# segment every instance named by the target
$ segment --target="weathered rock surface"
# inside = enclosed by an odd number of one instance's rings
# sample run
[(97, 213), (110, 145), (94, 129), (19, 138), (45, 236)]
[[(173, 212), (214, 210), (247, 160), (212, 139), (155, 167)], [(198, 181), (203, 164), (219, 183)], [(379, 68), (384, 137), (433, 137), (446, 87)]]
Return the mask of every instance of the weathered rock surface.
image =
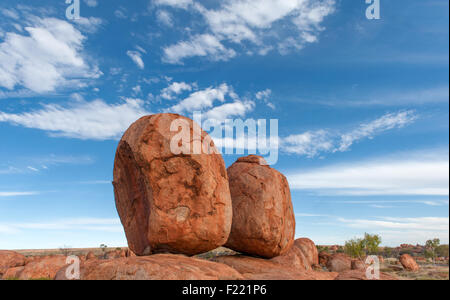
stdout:
[(322, 266), (326, 267), (330, 258), (331, 258), (331, 254), (330, 254), (327, 252), (323, 251), (319, 253), (319, 264)]
[(55, 275), (60, 269), (66, 265), (66, 256), (53, 256), (51, 257), (44, 257), (40, 259), (36, 259), (22, 267), (15, 268), (8, 270), (3, 279), (13, 278), (22, 280), (41, 279), (54, 279)]
[(247, 280), (334, 280), (338, 275), (338, 273), (332, 272), (320, 272), (309, 270), (304, 270), (286, 266), (269, 260), (239, 255), (233, 256), (222, 256), (214, 258), (213, 260), (227, 265), (238, 271)]
[(308, 263), (312, 266), (315, 265), (319, 265), (319, 257), (317, 248), (314, 242), (311, 240), (307, 238), (301, 238), (294, 241), (294, 246), (300, 249), (303, 253), (307, 259)]
[(4, 273), (10, 268), (24, 266), (26, 262), (26, 258), (25, 256), (13, 251), (0, 251), (0, 279)]
[(294, 243), (295, 227), (295, 219), (288, 182), (282, 174), (266, 165), (262, 157), (252, 155), (247, 157), (239, 158), (233, 165), (228, 168), (228, 172), (233, 209), (233, 219), (231, 233), (225, 246), (239, 252), (268, 258), (272, 258), (286, 253)]
[[(366, 276), (366, 271), (362, 270), (349, 270), (342, 272), (337, 276), (335, 280), (369, 280)], [(377, 280), (396, 280), (398, 279), (390, 275), (384, 273), (380, 273), (380, 278)], [(372, 280), (374, 279), (369, 279)]]
[[(220, 154), (212, 153), (217, 151), (207, 133), (195, 124), (195, 128), (200, 134), (191, 138), (191, 132), (194, 127), (194, 122), (187, 118), (173, 114), (157, 114), (139, 119), (126, 131), (119, 144), (116, 155), (114, 170), (114, 185), (116, 204), (131, 251), (139, 256), (165, 252), (193, 255), (210, 251), (221, 246), (227, 241), (231, 227), (232, 209), (227, 175), (224, 162)], [(175, 155), (171, 149), (171, 142), (176, 141), (172, 146), (180, 146), (187, 151), (193, 139), (209, 145), (212, 152), (201, 152), (204, 154), (189, 154), (193, 151)], [(185, 131), (179, 129), (180, 123), (192, 129)], [(181, 143), (181, 137), (186, 137), (187, 143)], [(173, 124), (177, 125), (173, 129), (179, 131), (170, 131)]]
[(401, 264), (406, 270), (414, 272), (419, 270), (420, 268), (419, 266), (412, 256), (408, 254), (404, 254), (400, 256), (399, 260)]
[(3, 278), (6, 279), (18, 279), (24, 268), (24, 266), (19, 266), (21, 267), (14, 267), (9, 269), (3, 274)]
[(304, 254), (298, 247), (292, 246), (287, 253), (284, 254), (271, 259), (270, 261), (286, 266), (301, 270), (312, 270), (312, 268), (308, 260)]
[(337, 253), (331, 256), (328, 261), (327, 266), (326, 266), (329, 271), (336, 272), (342, 272), (346, 271), (351, 270), (351, 258), (345, 254)]
[[(163, 254), (150, 255), (152, 256), (122, 258), (110, 260), (99, 260), (87, 262), (81, 266), (81, 279), (84, 280), (240, 280), (244, 278), (235, 270), (223, 264), (208, 261), (200, 259), (186, 257), (181, 255)], [(57, 280), (65, 280), (65, 268), (63, 268), (56, 277)]]

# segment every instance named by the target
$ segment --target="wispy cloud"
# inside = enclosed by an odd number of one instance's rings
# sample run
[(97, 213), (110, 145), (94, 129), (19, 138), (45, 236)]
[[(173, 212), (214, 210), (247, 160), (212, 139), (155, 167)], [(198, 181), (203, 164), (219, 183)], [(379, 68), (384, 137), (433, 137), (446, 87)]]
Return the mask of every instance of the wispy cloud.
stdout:
[(353, 144), (364, 139), (371, 139), (375, 136), (390, 130), (404, 127), (414, 122), (418, 118), (415, 111), (410, 110), (394, 113), (388, 113), (379, 118), (369, 122), (360, 124), (356, 128), (343, 133), (333, 131), (326, 129), (322, 129), (314, 131), (309, 131), (301, 134), (291, 135), (286, 137), (281, 140), (281, 144), (282, 150), (289, 153), (293, 153), (310, 157), (314, 157), (322, 153), (339, 152), (348, 151)]
[(144, 62), (142, 58), (142, 54), (138, 51), (133, 51), (129, 50), (128, 52), (127, 50), (127, 54), (131, 59), (138, 67), (140, 69), (144, 69), (145, 67), (145, 66)]
[(217, 37), (209, 34), (195, 35), (190, 41), (182, 41), (174, 45), (164, 48), (164, 52), (163, 61), (172, 64), (181, 64), (184, 59), (198, 56), (207, 58), (213, 61), (225, 61), (236, 56), (236, 52), (232, 49), (226, 48)]
[(29, 196), (37, 195), (40, 193), (38, 192), (31, 191), (23, 192), (14, 192), (16, 191), (9, 192), (4, 192), (0, 191), (0, 197), (12, 197)]
[(122, 103), (108, 104), (101, 100), (97, 100), (90, 102), (77, 102), (69, 106), (63, 106), (55, 104), (44, 105), (43, 109), (30, 112), (15, 114), (5, 113), (0, 111), (0, 122), (5, 122), (30, 128), (40, 129), (49, 132), (51, 136), (84, 139), (104, 140), (109, 139), (118, 139), (125, 130), (135, 121), (140, 117), (150, 114), (144, 107), (145, 104), (143, 100), (126, 98)]
[(120, 219), (116, 218), (73, 218), (71, 219), (58, 220), (51, 222), (35, 222), (31, 223), (27, 222), (23, 223), (0, 223), (0, 233), (18, 233), (31, 230), (65, 230), (88, 231), (111, 232), (123, 233), (123, 228), (121, 224)]
[(417, 158), (411, 153), (409, 159), (407, 154), (401, 155), (396, 158), (392, 157), (381, 158), (368, 161), (361, 161), (324, 167), (307, 171), (293, 172), (287, 176), (292, 189), (305, 190), (312, 191), (321, 195), (339, 195), (356, 196), (379, 195), (434, 195), (449, 196), (449, 162), (448, 157), (443, 156), (439, 153), (434, 152), (436, 157), (432, 159), (426, 158)]
[(396, 217), (382, 217), (381, 218), (355, 219), (338, 218), (338, 223), (340, 223), (344, 226), (357, 229), (368, 232), (380, 234), (383, 240), (383, 244), (387, 245), (397, 246), (401, 243), (410, 243), (414, 244), (419, 243), (424, 244), (428, 239), (435, 238), (440, 238), (443, 243), (448, 243), (449, 225), (449, 217), (418, 217), (414, 218)]

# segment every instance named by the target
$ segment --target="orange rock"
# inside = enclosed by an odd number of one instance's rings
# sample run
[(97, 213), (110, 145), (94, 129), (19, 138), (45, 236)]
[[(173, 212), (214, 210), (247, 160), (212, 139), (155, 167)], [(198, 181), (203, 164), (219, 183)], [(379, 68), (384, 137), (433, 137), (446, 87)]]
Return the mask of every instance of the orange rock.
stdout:
[(66, 256), (54, 256), (52, 257), (45, 257), (41, 259), (37, 259), (27, 264), (22, 268), (13, 269), (8, 272), (8, 276), (12, 277), (4, 277), (4, 279), (11, 278), (16, 278), (21, 280), (40, 279), (53, 279), (58, 271), (59, 270), (66, 265)]
[(127, 249), (126, 252), (126, 257), (135, 257), (136, 255), (129, 249)]
[(97, 258), (93, 252), (91, 251), (89, 252), (88, 252), (86, 256), (86, 260), (90, 260), (95, 259)]
[(420, 268), (416, 261), (415, 261), (413, 257), (412, 257), (408, 254), (404, 254), (400, 256), (399, 260), (402, 265), (406, 270), (416, 272), (414, 271), (418, 271)]
[(366, 270), (366, 266), (364, 262), (358, 259), (355, 259), (351, 261), (351, 270)]
[[(369, 280), (366, 276), (366, 271), (364, 270), (348, 270), (343, 272), (339, 273), (339, 277), (338, 275), (335, 280)], [(380, 273), (380, 278), (377, 280), (396, 280), (398, 279), (390, 275), (384, 273)]]
[[(173, 114), (157, 114), (139, 119), (126, 131), (119, 144), (116, 155), (114, 169), (114, 189), (117, 209), (124, 227), (130, 249), (137, 255), (165, 252), (193, 255), (210, 251), (223, 245), (228, 238), (231, 227), (232, 215), (231, 201), (225, 165), (221, 154), (174, 154), (171, 148), (171, 142), (179, 140), (180, 131), (171, 131), (171, 126), (180, 127), (175, 123), (180, 121), (194, 129), (194, 122), (187, 118)], [(217, 151), (207, 133), (199, 128), (200, 136), (195, 139), (209, 145), (213, 151)], [(187, 141), (193, 140), (188, 131)]]
[(315, 265), (319, 265), (319, 257), (317, 248), (314, 242), (311, 240), (307, 238), (301, 238), (294, 241), (294, 246), (300, 249), (303, 253), (307, 259), (309, 264), (312, 266)]
[(305, 256), (304, 254), (298, 247), (292, 246), (287, 253), (284, 254), (271, 259), (271, 261), (279, 264), (301, 270), (312, 270), (312, 268), (308, 260)]
[(269, 260), (239, 255), (233, 256), (225, 256), (215, 257), (214, 260), (215, 261), (225, 264), (233, 268), (243, 275), (246, 280), (334, 280), (338, 275), (338, 273), (330, 272), (319, 272), (310, 270), (308, 271), (279, 264)]
[[(223, 264), (208, 261), (200, 259), (186, 257), (181, 255), (163, 254), (159, 254), (143, 257), (136, 257), (122, 258), (111, 260), (100, 260), (87, 262), (81, 266), (81, 279), (84, 280), (240, 280), (244, 278), (235, 270)], [(65, 267), (59, 273), (56, 279), (62, 281), (65, 277)]]
[(346, 271), (351, 270), (351, 258), (345, 254), (337, 253), (331, 256), (328, 261), (327, 266), (326, 266), (329, 271), (336, 272), (342, 272)]
[(230, 236), (225, 246), (239, 252), (268, 258), (272, 258), (286, 253), (293, 244), (295, 232), (295, 219), (288, 182), (282, 174), (266, 165), (262, 157), (252, 155), (247, 157), (239, 158), (228, 170), (231, 195), (233, 203), (233, 220)]
[(13, 251), (0, 251), (0, 279), (2, 276), (8, 269), (16, 267), (24, 266), (26, 262), (26, 258), (25, 256)]
[(126, 251), (122, 249), (121, 251), (120, 249), (119, 257), (122, 258), (127, 257), (127, 252)]
[(327, 264), (331, 256), (332, 255), (327, 252), (323, 251), (319, 253), (319, 264), (322, 266), (326, 267)]
[(6, 279), (19, 279), (20, 275), (23, 271), (24, 270), (24, 266), (19, 266), (21, 267), (14, 267), (9, 269), (3, 274), (3, 278)]

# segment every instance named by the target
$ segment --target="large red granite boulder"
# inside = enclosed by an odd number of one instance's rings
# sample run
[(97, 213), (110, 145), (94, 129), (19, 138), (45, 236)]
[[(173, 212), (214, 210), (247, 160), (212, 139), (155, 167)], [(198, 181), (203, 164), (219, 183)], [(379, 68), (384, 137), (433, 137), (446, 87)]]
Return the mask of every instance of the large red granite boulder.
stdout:
[(214, 146), (209, 135), (190, 119), (174, 114), (158, 114), (140, 118), (126, 131), (119, 144), (116, 155), (114, 169), (114, 189), (117, 209), (124, 227), (130, 250), (139, 256), (165, 252), (192, 255), (207, 252), (221, 246), (227, 241), (231, 227), (232, 210), (228, 179), (223, 159)]
[(247, 157), (239, 158), (228, 170), (230, 188), (233, 205), (233, 219), (231, 233), (225, 246), (239, 252), (268, 258), (272, 258), (286, 253), (293, 244), (295, 232), (295, 219), (289, 186), (285, 176), (268, 166), (262, 157), (252, 155)]

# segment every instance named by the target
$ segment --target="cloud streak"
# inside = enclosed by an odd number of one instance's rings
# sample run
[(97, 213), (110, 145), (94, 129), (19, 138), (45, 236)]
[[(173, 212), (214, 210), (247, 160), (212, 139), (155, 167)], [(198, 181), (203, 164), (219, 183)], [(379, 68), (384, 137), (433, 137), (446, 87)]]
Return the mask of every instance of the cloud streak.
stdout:
[(292, 189), (297, 190), (306, 190), (314, 192), (321, 195), (336, 195), (357, 196), (380, 195), (424, 195), (449, 196), (449, 162), (448, 157), (441, 157), (436, 153), (436, 159), (431, 159), (410, 158), (403, 156), (396, 158), (391, 157), (377, 160), (356, 162), (345, 164), (335, 165), (296, 173), (294, 172), (287, 176)]
[(300, 134), (287, 136), (281, 140), (281, 146), (284, 151), (288, 153), (292, 153), (309, 157), (314, 157), (323, 153), (345, 152), (349, 150), (353, 144), (364, 139), (371, 139), (375, 136), (390, 130), (401, 128), (413, 123), (418, 117), (413, 110), (385, 114), (381, 117), (370, 122), (360, 124), (354, 129), (344, 133), (334, 132), (326, 129), (322, 129), (314, 131), (310, 131)]
[(0, 122), (6, 122), (15, 125), (48, 131), (51, 136), (58, 137), (65, 137), (83, 139), (103, 140), (112, 139), (119, 139), (122, 134), (134, 121), (143, 116), (151, 113), (145, 109), (143, 100), (127, 98), (123, 102), (114, 104), (108, 104), (101, 100), (97, 100), (90, 102), (81, 101), (69, 106), (63, 106), (55, 104), (44, 105), (43, 109), (30, 112), (15, 114), (0, 112)]

